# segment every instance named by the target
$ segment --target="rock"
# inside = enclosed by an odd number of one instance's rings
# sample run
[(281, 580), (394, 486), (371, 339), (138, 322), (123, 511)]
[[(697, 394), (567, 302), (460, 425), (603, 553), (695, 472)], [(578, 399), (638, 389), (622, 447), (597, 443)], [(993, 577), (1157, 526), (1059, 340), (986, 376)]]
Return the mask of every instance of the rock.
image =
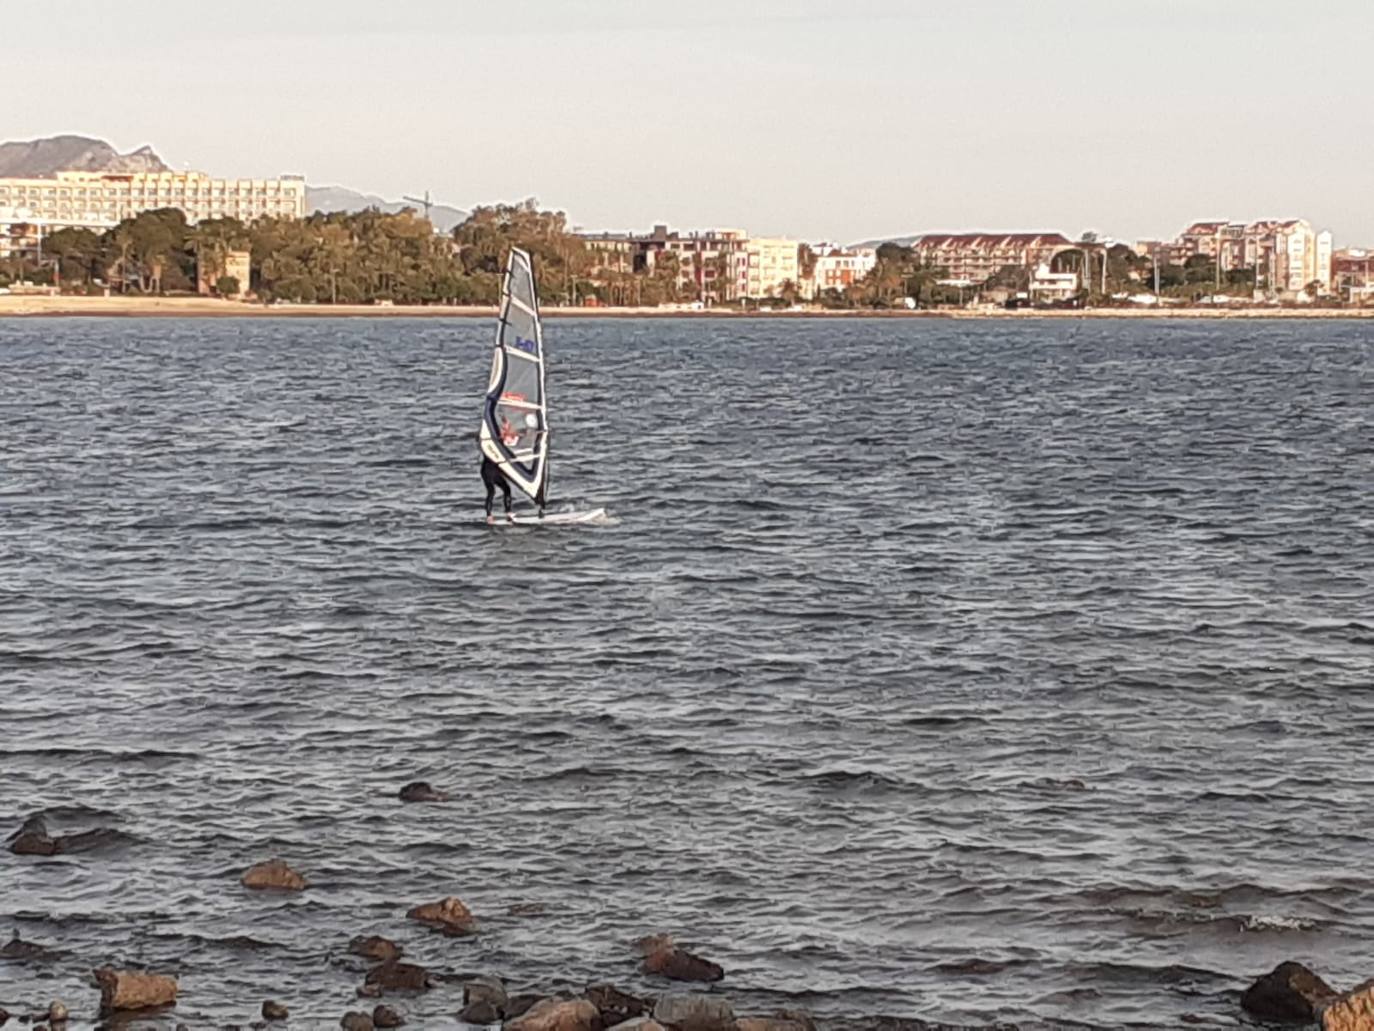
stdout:
[(297, 891), (305, 889), (308, 885), (304, 877), (280, 859), (275, 858), (253, 866), (242, 875), (241, 882), (245, 887), (257, 890), (274, 890)]
[(600, 1012), (603, 1022), (608, 1026), (623, 1023), (648, 1012), (650, 1007), (644, 1000), (624, 992), (609, 984), (598, 984), (587, 987), (584, 995)]
[(736, 1020), (735, 1031), (807, 1031), (807, 1026), (800, 1022), (794, 1020), (777, 1017), (744, 1017)]
[(509, 1020), (522, 1016), (537, 1004), (544, 1000), (544, 996), (532, 993), (523, 993), (509, 997), (504, 1009), (504, 1016)]
[(658, 934), (642, 938), (634, 943), (645, 958), (643, 968), (646, 973), (661, 975), (675, 980), (711, 982), (721, 980), (725, 973), (720, 966), (678, 947), (670, 935)]
[(0, 1008), (0, 1026), (2, 1026), (9, 1021), (10, 1015), (4, 1008)]
[(501, 1012), (490, 1000), (481, 1000), (466, 1004), (458, 1014), (458, 1019), (468, 1024), (481, 1025), (487, 1025), (499, 1023), (502, 1018)]
[(469, 909), (460, 899), (451, 896), (437, 902), (424, 904), (414, 907), (406, 913), (408, 918), (438, 929), (449, 935), (467, 935), (475, 933), (477, 928), (475, 919)]
[(101, 968), (94, 971), (94, 977), (101, 990), (101, 1011), (142, 1009), (174, 1004), (178, 990), (178, 983), (174, 977), (135, 971), (119, 971), (109, 968)]
[(463, 986), (464, 992), (463, 1001), (465, 1006), (481, 1002), (489, 1003), (500, 1014), (504, 1014), (509, 998), (503, 982), (498, 978), (490, 976), (479, 976), (464, 981)]
[(365, 983), (356, 990), (356, 996), (360, 998), (380, 998), (384, 994), (380, 985)]
[(366, 984), (375, 985), (383, 991), (423, 991), (431, 988), (431, 979), (427, 970), (420, 965), (396, 961), (390, 961), (379, 965), (368, 972), (365, 979)]
[(357, 936), (350, 941), (349, 948), (350, 953), (372, 959), (381, 962), (387, 962), (399, 959), (403, 953), (403, 948), (390, 940), (380, 936)]
[(652, 1016), (660, 1023), (674, 1026), (681, 1031), (733, 1031), (734, 1015), (730, 1002), (722, 997), (698, 993), (668, 993), (658, 998)]
[(1320, 1024), (1322, 1031), (1371, 1031), (1374, 1027), (1374, 980), (1370, 980), (1345, 993), (1327, 1005), (1320, 1013)]
[(371, 1018), (375, 1028), (395, 1028), (405, 1025), (405, 1019), (391, 1007), (383, 1004), (375, 1007)]
[(512, 903), (507, 909), (507, 914), (511, 916), (540, 916), (548, 913), (548, 908), (545, 904), (536, 902)]
[(416, 781), (407, 784), (399, 791), (399, 799), (404, 802), (444, 802), (449, 800), (448, 794), (435, 790), (428, 782)]
[(54, 1000), (50, 1005), (48, 1009), (47, 1016), (49, 1023), (55, 1025), (65, 1023), (68, 1019), (69, 1015), (68, 1010), (64, 1003), (59, 1000)]
[(344, 1014), (340, 1021), (340, 1027), (345, 1031), (373, 1031), (374, 1025), (370, 1016), (361, 1012), (350, 1011)]
[(0, 948), (0, 959), (13, 960), (43, 959), (49, 955), (50, 950), (38, 944), (21, 940), (16, 930), (10, 941)]
[(289, 1016), (289, 1009), (284, 1005), (276, 1001), (268, 1000), (263, 1002), (261, 1010), (262, 1016), (267, 1020), (286, 1020)]
[(597, 1008), (587, 999), (566, 1000), (555, 998), (547, 998), (533, 1006), (523, 1015), (505, 1025), (505, 1031), (602, 1031), (602, 1021)]
[(1247, 1012), (1263, 1021), (1299, 1023), (1310, 1023), (1315, 1021), (1322, 1006), (1336, 997), (1337, 993), (1318, 976), (1302, 964), (1290, 961), (1279, 964), (1275, 969), (1257, 980), (1242, 994), (1241, 1005)]
[(650, 1017), (642, 1016), (619, 1023), (607, 1031), (668, 1031), (663, 1026)]
[(9, 848), (12, 853), (23, 855), (41, 855), (48, 856), (57, 854), (61, 849), (60, 839), (49, 837), (46, 822), (41, 815), (36, 815), (26, 820), (10, 841)]

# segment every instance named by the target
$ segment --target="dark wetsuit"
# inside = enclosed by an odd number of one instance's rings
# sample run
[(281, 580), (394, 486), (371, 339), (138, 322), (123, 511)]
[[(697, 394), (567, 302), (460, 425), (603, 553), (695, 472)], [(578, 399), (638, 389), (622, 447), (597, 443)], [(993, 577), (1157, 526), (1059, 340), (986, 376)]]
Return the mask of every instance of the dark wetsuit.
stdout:
[(502, 492), (505, 513), (509, 516), (512, 511), (512, 498), (510, 484), (496, 463), (483, 454), (481, 465), (481, 474), (485, 487), (485, 506), (486, 516), (491, 517), (495, 491), (499, 488)]

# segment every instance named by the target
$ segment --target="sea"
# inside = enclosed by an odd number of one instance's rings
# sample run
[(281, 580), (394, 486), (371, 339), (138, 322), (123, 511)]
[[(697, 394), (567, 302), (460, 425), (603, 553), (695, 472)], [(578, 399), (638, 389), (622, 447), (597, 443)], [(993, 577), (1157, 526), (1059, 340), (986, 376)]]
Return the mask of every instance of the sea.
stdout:
[[(433, 991), (392, 1001), (416, 1027), (458, 1027), (463, 975), (497, 974), (515, 991), (576, 990), (594, 981), (652, 994), (674, 987), (641, 972), (635, 939), (661, 932), (726, 969), (717, 991), (745, 1015), (795, 1006), (850, 1028), (892, 1017), (1037, 1030), (1238, 1026), (1240, 991), (1282, 960), (1300, 959), (1339, 988), (1374, 976), (1374, 513), (1374, 325), (1330, 320), (547, 319), (552, 511), (607, 508), (597, 525), (486, 527), (475, 437), (494, 333), (485, 319), (8, 319), (0, 330), (0, 842), (35, 814), (82, 846), (50, 857), (0, 853), (0, 940), (22, 939), (0, 957), (0, 1007), (25, 1015), (63, 999), (77, 1029), (95, 1024), (94, 966), (139, 967), (178, 975), (178, 1007), (127, 1027), (248, 1025), (269, 997), (290, 1006), (293, 1027), (337, 1027), (364, 975), (349, 939), (381, 933), (439, 978)], [(453, 895), (475, 911), (479, 934), (449, 938), (405, 919), (409, 907)], [(243, 889), (243, 870), (280, 856), (311, 882), (294, 895)], [(451, 795), (448, 803), (405, 804), (397, 792), (417, 779)]]

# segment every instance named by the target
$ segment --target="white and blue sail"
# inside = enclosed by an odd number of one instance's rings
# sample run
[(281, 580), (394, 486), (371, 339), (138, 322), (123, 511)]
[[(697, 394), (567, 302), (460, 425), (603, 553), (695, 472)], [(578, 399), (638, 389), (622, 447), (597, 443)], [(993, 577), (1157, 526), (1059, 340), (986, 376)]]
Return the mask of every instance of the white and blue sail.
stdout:
[(500, 311), (488, 392), (484, 404), (479, 440), (481, 451), (499, 467), (511, 485), (543, 507), (547, 497), (549, 433), (546, 402), (544, 353), (535, 282), (530, 256), (524, 250), (511, 249), (502, 283)]

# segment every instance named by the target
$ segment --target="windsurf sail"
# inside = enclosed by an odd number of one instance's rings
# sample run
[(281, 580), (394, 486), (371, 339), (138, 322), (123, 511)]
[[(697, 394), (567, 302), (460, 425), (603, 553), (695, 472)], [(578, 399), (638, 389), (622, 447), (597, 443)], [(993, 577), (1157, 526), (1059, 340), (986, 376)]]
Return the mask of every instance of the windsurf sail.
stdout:
[(543, 506), (547, 496), (549, 435), (546, 404), (544, 356), (534, 275), (529, 254), (514, 247), (510, 252), (503, 279), (498, 326), (490, 378), (479, 435), (481, 452), (497, 464), (512, 486)]

